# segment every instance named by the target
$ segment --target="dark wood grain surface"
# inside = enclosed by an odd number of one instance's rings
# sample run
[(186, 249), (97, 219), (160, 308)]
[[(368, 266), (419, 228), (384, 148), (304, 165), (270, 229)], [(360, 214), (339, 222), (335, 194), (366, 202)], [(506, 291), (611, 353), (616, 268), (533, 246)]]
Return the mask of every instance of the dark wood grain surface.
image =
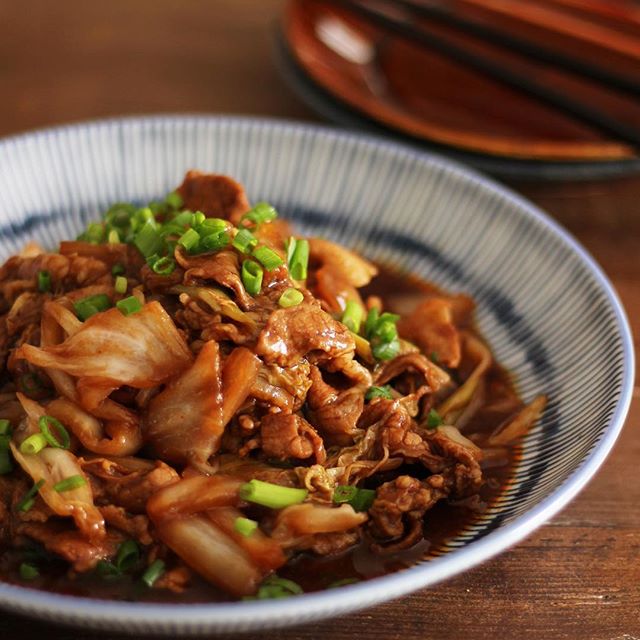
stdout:
[[(284, 4), (279, 0), (112, 0), (100, 3), (84, 0), (23, 0), (19, 2), (0, 1), (0, 136), (72, 120), (127, 114), (174, 111), (257, 114), (309, 120), (317, 119), (290, 91), (278, 75), (271, 56), (271, 30)], [(489, 562), (450, 581), (360, 613), (284, 631), (251, 635), (260, 639), (365, 638), (414, 640), (421, 639), (494, 638), (604, 640), (629, 640), (640, 635), (640, 389), (636, 386), (631, 412), (619, 442), (599, 474), (570, 506), (523, 542)], [(512, 185), (553, 214), (586, 246), (612, 279), (627, 309), (635, 335), (640, 337), (640, 178), (598, 182)], [(98, 637), (90, 632), (56, 627), (1, 613), (0, 634), (5, 638), (64, 640)]]

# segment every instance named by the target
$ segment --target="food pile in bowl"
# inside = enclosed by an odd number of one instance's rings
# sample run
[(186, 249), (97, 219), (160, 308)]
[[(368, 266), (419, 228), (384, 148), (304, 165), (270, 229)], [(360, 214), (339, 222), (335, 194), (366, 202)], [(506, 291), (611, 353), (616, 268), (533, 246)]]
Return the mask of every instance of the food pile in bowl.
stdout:
[(442, 540), (457, 533), (497, 496), (508, 479), (514, 458), (513, 445), (540, 416), (546, 401), (542, 395), (525, 407), (474, 326), (472, 298), (450, 294), (388, 265), (374, 265), (350, 249), (318, 237), (302, 237), (266, 202), (250, 205), (242, 187), (228, 177), (191, 171), (166, 199), (143, 207), (118, 202), (75, 240), (61, 241), (58, 252), (48, 253), (31, 243), (0, 268), (2, 372), (0, 403), (0, 579), (63, 593), (118, 599), (193, 602), (277, 598), (343, 585), (386, 573), (425, 557)]

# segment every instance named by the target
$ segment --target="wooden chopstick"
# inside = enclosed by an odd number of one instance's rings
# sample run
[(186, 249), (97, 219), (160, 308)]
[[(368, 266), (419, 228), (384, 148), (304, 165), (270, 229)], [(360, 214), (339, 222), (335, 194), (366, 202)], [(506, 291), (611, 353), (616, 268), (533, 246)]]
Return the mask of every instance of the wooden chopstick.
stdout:
[(483, 74), (503, 84), (537, 99), (561, 111), (615, 139), (625, 142), (636, 147), (640, 147), (640, 130), (619, 121), (605, 112), (578, 101), (563, 93), (540, 84), (491, 59), (481, 56), (423, 28), (419, 28), (409, 22), (396, 20), (381, 12), (354, 0), (329, 0), (334, 4), (349, 10), (386, 31), (424, 47), (438, 52), (466, 67)]
[(629, 78), (583, 61), (510, 34), (506, 32), (461, 16), (451, 11), (435, 5), (416, 4), (410, 0), (393, 0), (392, 4), (406, 9), (418, 16), (433, 20), (454, 28), (478, 38), (525, 56), (534, 60), (545, 63), (597, 82), (603, 86), (635, 96), (640, 96), (640, 83)]

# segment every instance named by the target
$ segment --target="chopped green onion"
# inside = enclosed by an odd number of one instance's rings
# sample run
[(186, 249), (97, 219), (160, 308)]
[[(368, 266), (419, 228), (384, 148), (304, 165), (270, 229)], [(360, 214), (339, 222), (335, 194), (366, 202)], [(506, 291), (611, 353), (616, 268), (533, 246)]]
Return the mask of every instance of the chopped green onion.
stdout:
[(227, 231), (228, 223), (224, 219), (218, 218), (207, 218), (198, 225), (197, 230), (201, 237), (204, 237), (217, 234), (221, 232)]
[(249, 260), (245, 260), (242, 265), (241, 278), (246, 291), (253, 296), (257, 295), (261, 291), (263, 276), (263, 269), (256, 262)]
[(108, 238), (108, 243), (111, 244), (115, 244), (120, 243), (120, 237), (118, 231), (115, 229), (113, 229), (109, 231)]
[(307, 240), (303, 239), (296, 239), (291, 237), (288, 244), (287, 255), (288, 266), (291, 277), (295, 280), (305, 280), (307, 277), (307, 271), (309, 256), (309, 244)]
[(341, 320), (351, 331), (357, 334), (359, 333), (360, 327), (363, 319), (364, 311), (361, 305), (357, 302), (352, 300), (348, 300), (345, 307)]
[(79, 300), (74, 303), (74, 310), (77, 316), (80, 320), (85, 321), (95, 314), (106, 310), (111, 307), (111, 299), (105, 294), (98, 294), (86, 297)]
[(339, 587), (357, 583), (361, 581), (357, 578), (354, 577), (350, 578), (346, 578), (337, 580), (327, 585), (327, 589), (339, 588)]
[(80, 236), (80, 239), (96, 244), (101, 242), (104, 238), (104, 226), (100, 223), (90, 223), (87, 228), (86, 232)]
[(383, 386), (373, 386), (369, 388), (365, 395), (365, 400), (371, 400), (377, 398), (392, 399), (391, 387), (388, 385)]
[(258, 241), (252, 233), (247, 229), (242, 229), (237, 232), (232, 242), (232, 246), (239, 251), (243, 253), (249, 253), (252, 248), (256, 246)]
[(165, 564), (161, 559), (157, 559), (149, 566), (142, 576), (142, 580), (148, 587), (152, 587), (153, 585), (162, 574), (165, 569)]
[(177, 191), (173, 191), (166, 196), (165, 200), (165, 204), (170, 207), (174, 209), (178, 209), (182, 208), (183, 204), (183, 199)]
[(400, 343), (397, 338), (389, 342), (377, 343), (372, 338), (371, 344), (372, 354), (376, 359), (385, 361), (393, 359), (399, 354), (400, 348)]
[(194, 229), (190, 228), (182, 234), (178, 240), (178, 244), (183, 247), (189, 252), (195, 249), (198, 245), (200, 241), (200, 235)]
[(64, 479), (53, 485), (53, 489), (58, 493), (70, 491), (74, 490), (86, 485), (86, 481), (84, 477), (80, 475), (74, 475)]
[(30, 581), (36, 578), (40, 575), (38, 569), (34, 566), (30, 564), (23, 562), (19, 568), (20, 577), (24, 580)]
[(280, 256), (273, 250), (265, 246), (259, 246), (254, 249), (252, 254), (264, 267), (268, 271), (272, 271), (285, 263)]
[(438, 364), (439, 362), (438, 352), (433, 350), (429, 356), (429, 358), (434, 364)]
[(117, 294), (122, 294), (126, 293), (128, 286), (128, 282), (126, 277), (122, 276), (118, 276), (115, 278), (114, 289)]
[(156, 228), (154, 223), (150, 222), (146, 222), (134, 237), (133, 244), (135, 245), (145, 258), (156, 253), (161, 253), (164, 245), (164, 242), (162, 237)]
[(218, 251), (229, 245), (231, 241), (229, 234), (225, 230), (215, 233), (211, 233), (202, 238), (199, 246), (199, 250), (205, 252), (211, 252)]
[(116, 276), (121, 275), (125, 273), (125, 269), (123, 265), (121, 264), (116, 264), (112, 267), (111, 272), (113, 276)]
[(105, 578), (110, 577), (120, 576), (122, 574), (117, 567), (112, 563), (108, 561), (100, 560), (96, 566), (96, 570), (100, 576)]
[(279, 306), (285, 308), (296, 306), (302, 302), (304, 298), (302, 292), (297, 289), (291, 287), (286, 289), (281, 295), (278, 300)]
[(255, 596), (250, 596), (246, 598), (250, 600), (257, 599), (261, 600), (266, 599), (277, 599), (284, 598), (304, 593), (301, 587), (296, 583), (290, 580), (281, 578), (273, 574), (262, 582)]
[(190, 211), (183, 211), (176, 215), (171, 221), (172, 225), (176, 225), (182, 228), (192, 224), (193, 218), (193, 213)]
[(45, 270), (40, 270), (37, 275), (37, 283), (38, 291), (42, 293), (50, 292), (51, 288), (51, 277), (49, 272)]
[(0, 435), (0, 451), (4, 451), (9, 450), (10, 446), (11, 439), (11, 435), (7, 434), (2, 434), (4, 435)]
[(296, 504), (303, 503), (309, 492), (305, 489), (292, 488), (253, 479), (248, 482), (241, 485), (239, 492), (240, 498), (244, 500), (274, 509), (281, 509)]
[(150, 223), (155, 227), (155, 220), (153, 212), (150, 207), (144, 207), (139, 209), (135, 212), (134, 217), (136, 220), (144, 225)]
[(139, 561), (140, 555), (139, 547), (135, 541), (131, 540), (127, 540), (120, 545), (117, 554), (115, 562), (115, 567), (121, 572), (125, 572), (132, 568)]
[(31, 487), (31, 488), (16, 505), (17, 510), (22, 512), (26, 512), (33, 506), (35, 497), (42, 486), (44, 486), (45, 482), (42, 478)]
[[(64, 426), (55, 418), (48, 415), (46, 415), (39, 418), (38, 424), (41, 432), (47, 443), (54, 448), (69, 449), (71, 443), (69, 434)], [(54, 427), (58, 434), (59, 439), (54, 436), (51, 431), (51, 426)]]
[(11, 424), (9, 420), (5, 419), (0, 419), (0, 435), (10, 435), (11, 433)]
[(191, 227), (196, 227), (202, 224), (206, 219), (206, 215), (202, 212), (199, 211), (192, 214), (191, 224), (190, 222)]
[(252, 535), (256, 530), (259, 524), (255, 521), (244, 517), (237, 517), (234, 522), (234, 530), (239, 533), (243, 536), (248, 537)]
[(9, 473), (13, 470), (13, 466), (10, 455), (8, 450), (0, 450), (0, 475), (5, 475)]
[(427, 427), (430, 429), (434, 429), (443, 424), (443, 419), (436, 410), (432, 408), (429, 412), (427, 418)]
[(242, 220), (248, 220), (258, 225), (276, 219), (278, 216), (276, 209), (271, 205), (265, 202), (259, 202), (248, 212), (242, 216)]
[(26, 455), (36, 455), (43, 449), (47, 447), (47, 441), (43, 434), (37, 433), (29, 436), (20, 444), (19, 448), (20, 452)]
[(176, 266), (176, 262), (171, 258), (167, 256), (155, 260), (152, 264), (151, 267), (154, 272), (159, 275), (169, 275), (175, 270)]
[(367, 511), (373, 503), (376, 494), (375, 490), (367, 489), (360, 489), (356, 487), (348, 485), (340, 485), (335, 488), (333, 495), (333, 499), (334, 504), (346, 503), (351, 505), (355, 511)]
[(134, 313), (138, 312), (142, 309), (142, 305), (138, 299), (134, 296), (130, 296), (121, 300), (116, 303), (116, 307), (120, 310), (123, 315), (127, 316)]
[(379, 311), (377, 307), (372, 307), (368, 313), (365, 321), (364, 334), (367, 339), (370, 339), (376, 326), (378, 322), (379, 316)]

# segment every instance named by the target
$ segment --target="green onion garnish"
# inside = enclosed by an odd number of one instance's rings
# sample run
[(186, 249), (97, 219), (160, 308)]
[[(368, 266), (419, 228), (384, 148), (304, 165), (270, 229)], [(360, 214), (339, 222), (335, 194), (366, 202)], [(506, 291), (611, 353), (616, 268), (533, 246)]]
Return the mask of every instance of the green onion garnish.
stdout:
[(128, 286), (128, 282), (126, 277), (122, 276), (116, 276), (114, 284), (114, 289), (116, 293), (121, 294), (126, 293)]
[(183, 228), (192, 224), (193, 218), (193, 213), (190, 211), (182, 211), (175, 216), (171, 221), (171, 226), (176, 226), (181, 228), (181, 233)]
[(202, 238), (198, 249), (203, 252), (213, 252), (218, 251), (228, 246), (231, 241), (229, 234), (225, 230), (214, 233), (211, 233)]
[(357, 578), (353, 577), (351, 578), (346, 578), (337, 580), (330, 583), (326, 588), (328, 589), (339, 588), (339, 587), (357, 583), (361, 581)]
[(11, 435), (9, 434), (3, 434), (1, 435), (0, 436), (0, 451), (2, 451), (9, 450), (10, 446), (11, 439)]
[(111, 272), (113, 276), (116, 276), (121, 275), (125, 273), (125, 269), (123, 265), (121, 264), (115, 264), (112, 268)]
[(20, 444), (19, 448), (20, 452), (26, 455), (36, 455), (48, 445), (47, 441), (43, 434), (37, 433), (29, 436)]
[(183, 204), (183, 200), (179, 193), (173, 191), (166, 196), (165, 200), (165, 204), (170, 207), (174, 209), (178, 209), (182, 208)]
[(257, 295), (261, 291), (263, 276), (263, 268), (255, 262), (250, 260), (245, 260), (242, 265), (241, 278), (246, 291), (253, 296)]
[(206, 215), (202, 212), (198, 211), (192, 214), (191, 224), (190, 222), (191, 227), (196, 227), (200, 225), (206, 220)]
[(153, 212), (150, 207), (144, 207), (135, 211), (134, 218), (143, 225), (149, 222), (155, 225), (155, 220)]
[(240, 499), (274, 509), (280, 509), (303, 502), (309, 493), (306, 489), (291, 488), (254, 479), (241, 485), (239, 492)]
[(372, 354), (376, 359), (385, 361), (393, 359), (399, 354), (400, 348), (400, 343), (398, 338), (388, 342), (377, 344), (372, 340), (371, 343)]
[(271, 205), (265, 202), (259, 202), (248, 212), (242, 216), (242, 220), (248, 220), (258, 225), (276, 219), (278, 216), (276, 209)]
[(11, 424), (9, 420), (5, 419), (0, 419), (0, 435), (10, 435), (12, 430), (11, 429)]
[(439, 362), (438, 352), (433, 350), (429, 356), (429, 358), (434, 364), (438, 364)]
[(116, 307), (120, 310), (123, 315), (127, 316), (134, 313), (138, 312), (142, 309), (142, 305), (138, 299), (134, 296), (130, 296), (121, 300), (116, 303)]
[(19, 568), (19, 573), (21, 578), (28, 581), (32, 580), (38, 577), (39, 573), (38, 569), (34, 566), (30, 564), (23, 562)]
[(90, 223), (87, 228), (86, 232), (78, 238), (95, 244), (102, 242), (104, 238), (104, 226), (100, 223)]
[(74, 490), (83, 486), (86, 485), (86, 481), (84, 477), (80, 475), (74, 475), (64, 479), (53, 485), (54, 490), (59, 493)]
[(367, 511), (372, 505), (376, 494), (375, 490), (367, 489), (361, 489), (348, 485), (338, 485), (334, 491), (333, 496), (333, 500), (334, 504), (346, 503), (351, 505), (355, 511)]
[(104, 560), (100, 560), (96, 565), (96, 570), (100, 576), (105, 578), (110, 577), (120, 576), (121, 574), (118, 568), (112, 563)]
[(0, 450), (0, 475), (5, 475), (9, 473), (13, 470), (13, 465), (9, 453), (8, 449), (3, 449), (5, 450)]
[(255, 596), (246, 597), (247, 600), (260, 599), (277, 599), (284, 598), (304, 593), (302, 588), (296, 583), (290, 580), (281, 578), (273, 574), (262, 582)]
[(429, 412), (427, 416), (427, 427), (430, 429), (434, 429), (443, 424), (443, 419), (436, 410), (432, 408)]
[(365, 395), (365, 400), (371, 400), (377, 398), (392, 399), (391, 387), (388, 385), (383, 386), (373, 386), (369, 388)]
[(117, 554), (115, 562), (115, 567), (121, 572), (125, 572), (132, 568), (139, 561), (140, 555), (139, 547), (135, 541), (131, 540), (127, 540), (120, 545)]
[(165, 564), (161, 559), (157, 559), (149, 566), (142, 576), (141, 579), (148, 587), (152, 587), (153, 585), (162, 574), (165, 569)]
[(365, 337), (370, 340), (372, 353), (377, 360), (389, 360), (397, 356), (400, 350), (400, 343), (396, 324), (399, 319), (399, 315), (386, 312), (380, 314), (377, 308), (373, 307), (369, 312), (365, 321)]
[(255, 521), (244, 517), (237, 517), (234, 522), (234, 530), (244, 536), (247, 537), (251, 536), (256, 530), (259, 524)]
[(218, 218), (207, 218), (198, 225), (197, 230), (201, 237), (205, 237), (210, 235), (214, 235), (227, 230), (228, 224), (224, 219)]
[(288, 266), (291, 277), (295, 280), (305, 280), (307, 277), (307, 271), (309, 256), (309, 244), (307, 240), (303, 239), (297, 239), (290, 237), (287, 248), (287, 258)]
[(110, 244), (115, 244), (120, 243), (120, 239), (119, 232), (115, 229), (113, 229), (109, 231), (107, 241)]
[[(38, 422), (39, 428), (47, 443), (54, 448), (69, 449), (71, 443), (69, 434), (64, 426), (55, 418), (51, 416), (46, 415), (41, 417)], [(58, 438), (55, 437), (51, 431), (52, 426), (58, 434)]]
[(365, 321), (364, 334), (366, 338), (370, 339), (379, 319), (379, 311), (376, 307), (372, 307), (368, 313)]
[(232, 246), (239, 251), (243, 253), (249, 253), (251, 249), (257, 245), (257, 238), (247, 229), (242, 229), (237, 232), (232, 242)]
[(358, 334), (360, 329), (364, 314), (364, 308), (357, 302), (352, 300), (348, 300), (345, 307), (341, 320), (352, 332)]
[(111, 301), (106, 294), (98, 294), (86, 297), (79, 300), (74, 303), (74, 310), (77, 316), (80, 320), (84, 321), (99, 312), (105, 311), (111, 307)]
[(293, 288), (287, 288), (281, 295), (278, 300), (279, 306), (285, 308), (296, 306), (302, 302), (304, 298), (302, 292), (297, 289)]
[(16, 505), (17, 510), (23, 512), (27, 512), (33, 505), (35, 501), (35, 497), (42, 486), (44, 486), (45, 482), (42, 478), (31, 487), (31, 488)]
[(176, 266), (176, 262), (171, 258), (167, 256), (155, 260), (152, 264), (151, 267), (154, 272), (159, 275), (169, 275), (175, 270)]
[(194, 229), (190, 228), (182, 234), (178, 240), (178, 244), (183, 247), (189, 252), (195, 249), (198, 245), (200, 241), (200, 235)]
[(50, 292), (51, 288), (51, 277), (49, 272), (45, 270), (40, 270), (37, 275), (37, 281), (38, 291), (42, 293)]
[(268, 271), (272, 271), (285, 263), (280, 256), (273, 250), (265, 246), (259, 246), (254, 249), (252, 254), (264, 267)]
[(145, 258), (156, 253), (161, 253), (164, 245), (164, 242), (162, 237), (156, 228), (154, 223), (149, 221), (145, 223), (135, 236), (132, 243), (135, 245)]

